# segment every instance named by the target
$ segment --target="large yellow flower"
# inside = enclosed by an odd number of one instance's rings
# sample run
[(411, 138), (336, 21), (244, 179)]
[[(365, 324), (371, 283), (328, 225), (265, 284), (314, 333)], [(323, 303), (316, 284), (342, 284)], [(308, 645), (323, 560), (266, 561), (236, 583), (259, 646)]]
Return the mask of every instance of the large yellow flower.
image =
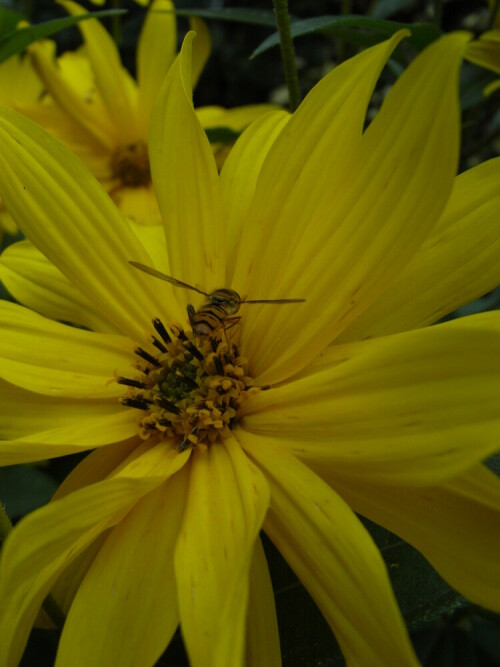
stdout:
[[(139, 39), (137, 51), (137, 83), (121, 64), (118, 50), (110, 35), (98, 21), (94, 19), (78, 23), (85, 43), (81, 50), (66, 53), (55, 61), (40, 42), (30, 48), (33, 63), (51, 98), (43, 105), (36, 105), (28, 114), (36, 121), (66, 143), (87, 165), (104, 186), (124, 214), (143, 224), (160, 223), (160, 217), (152, 185), (147, 150), (147, 143), (151, 111), (154, 99), (176, 54), (177, 42), (176, 20), (173, 3), (169, 0), (155, 0), (150, 6)], [(194, 17), (191, 22), (198, 35), (193, 55), (192, 84), (196, 84), (210, 52), (210, 37), (205, 23)], [(269, 105), (254, 105), (237, 110), (228, 110), (226, 115), (222, 113), (216, 119), (219, 124), (241, 131), (251, 120), (270, 110)], [(75, 2), (62, 1), (62, 5), (74, 16), (86, 12)], [(213, 121), (215, 117), (211, 113), (207, 121)]]
[[(20, 522), (6, 541), (0, 564), (0, 666), (16, 666), (42, 601), (50, 591), (66, 615), (56, 665), (154, 665), (179, 624), (193, 667), (279, 666), (279, 643), (271, 584), (259, 536), (263, 527), (308, 589), (335, 633), (350, 666), (417, 665), (380, 553), (353, 511), (359, 512), (397, 532), (422, 552), (449, 582), (476, 603), (498, 610), (499, 481), (480, 463), (498, 447), (500, 350), (500, 316), (492, 312), (426, 328), (447, 312), (492, 288), (498, 280), (500, 246), (497, 225), (500, 161), (492, 160), (455, 179), (458, 149), (457, 75), (468, 37), (461, 33), (440, 39), (418, 57), (396, 83), (369, 128), (363, 132), (367, 107), (376, 79), (402, 34), (349, 59), (321, 81), (292, 116), (274, 111), (245, 130), (218, 175), (213, 154), (191, 102), (190, 35), (154, 104), (149, 147), (153, 182), (164, 221), (163, 228), (128, 224), (82, 164), (36, 126), (7, 110), (0, 114), (0, 191), (32, 245), (24, 241), (3, 254), (0, 274), (15, 297), (42, 314), (8, 303), (1, 303), (1, 463), (10, 464), (94, 449), (66, 480), (51, 503)], [(199, 315), (204, 297), (141, 272), (128, 262), (138, 262), (210, 291), (224, 285), (251, 299), (306, 298), (305, 302), (285, 305), (241, 304), (240, 321), (214, 326), (233, 303), (230, 295)], [(185, 312), (188, 301), (196, 307), (194, 335)], [(52, 318), (85, 326), (75, 329)]]

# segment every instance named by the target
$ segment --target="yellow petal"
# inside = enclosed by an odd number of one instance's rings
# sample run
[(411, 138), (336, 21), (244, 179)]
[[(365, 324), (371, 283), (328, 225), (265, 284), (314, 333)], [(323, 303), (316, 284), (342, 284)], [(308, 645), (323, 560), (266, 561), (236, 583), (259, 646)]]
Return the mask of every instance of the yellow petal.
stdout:
[(147, 136), (152, 106), (167, 73), (175, 57), (177, 42), (177, 28), (174, 4), (169, 0), (155, 0), (150, 6), (141, 31), (137, 48), (138, 111), (143, 135)]
[(266, 558), (260, 539), (257, 539), (254, 549), (250, 573), (250, 588), (248, 608), (245, 667), (282, 667), (278, 627), (273, 589)]
[[(346, 77), (349, 90), (361, 79), (344, 108), (355, 112), (356, 122), (347, 121), (348, 144), (344, 145), (345, 128), (336, 127), (339, 119), (346, 120), (340, 112), (316, 146), (306, 134), (298, 153), (301, 163), (296, 165), (297, 150), (290, 146), (286, 156), (280, 155), (284, 177), (277, 175), (278, 188), (270, 181), (266, 165), (282, 146), (279, 137), (263, 167), (252, 209), (257, 217), (252, 229), (266, 223), (268, 238), (262, 243), (253, 266), (252, 298), (305, 298), (307, 303), (293, 306), (248, 308), (244, 321), (245, 354), (252, 360), (252, 371), (266, 383), (281, 380), (300, 370), (368, 306), (409, 260), (436, 222), (448, 198), (456, 171), (458, 150), (458, 69), (469, 35), (457, 32), (435, 42), (414, 61), (393, 87), (359, 144), (360, 125), (366, 109), (366, 100), (376, 75), (390, 52), (388, 42), (361, 53), (365, 61), (348, 60), (346, 64), (355, 70)], [(309, 125), (317, 129), (323, 112), (315, 105), (308, 116)], [(280, 181), (297, 175), (286, 197), (278, 196)], [(292, 118), (283, 135), (298, 142)], [(275, 222), (267, 216), (271, 206), (275, 209)], [(334, 82), (337, 69), (322, 84)], [(307, 150), (310, 154), (304, 163), (301, 153)], [(263, 201), (264, 193), (271, 203)]]
[(244, 252), (239, 248), (242, 234), (249, 220), (248, 211), (254, 194), (257, 181), (263, 162), (273, 143), (291, 116), (283, 111), (277, 111), (267, 114), (255, 122), (243, 133), (234, 146), (224, 164), (221, 174), (221, 183), (224, 206), (227, 244), (227, 272), (226, 276), (227, 284), (231, 284), (239, 252)]
[(39, 607), (58, 576), (73, 560), (105, 530), (116, 523), (146, 493), (155, 486), (143, 479), (116, 478), (95, 484), (34, 512), (24, 519), (8, 537), (4, 544), (0, 566), (0, 634), (2, 638), (3, 664), (7, 667), (18, 665), (26, 641)]
[(127, 376), (134, 372), (134, 343), (123, 337), (86, 331), (48, 320), (19, 305), (0, 301), (0, 327), (2, 343), (0, 347), (0, 377), (25, 389), (50, 396), (95, 399), (110, 399), (124, 395), (123, 387), (114, 382), (114, 374)]
[(495, 611), (500, 611), (500, 581), (497, 555), (500, 551), (499, 515), (500, 499), (500, 482), (496, 475), (482, 466), (477, 466), (440, 486), (419, 488), (389, 487), (346, 479), (332, 474), (328, 479), (355, 510), (399, 535), (420, 551), (449, 583), (472, 602)]
[[(0, 440), (0, 465), (10, 465), (47, 459), (84, 451), (113, 443), (124, 442), (136, 437), (136, 419), (132, 413), (123, 409), (116, 411), (117, 405), (101, 402), (97, 405), (88, 402), (47, 399), (27, 392), (28, 400), (13, 384), (6, 387), (3, 381), (0, 385), (0, 395), (6, 394), (5, 407), (2, 405), (2, 413), (11, 408), (10, 414), (2, 420), (5, 424), (5, 430), (2, 434), (8, 437), (13, 431), (15, 435), (21, 431), (20, 437), (7, 440)], [(47, 431), (35, 430), (36, 427), (41, 428), (51, 422)], [(23, 419), (24, 412), (30, 408), (33, 412)], [(37, 396), (36, 404), (32, 399), (30, 403), (31, 396)], [(32, 427), (28, 435), (22, 434)], [(9, 402), (17, 400), (17, 404)]]
[[(135, 93), (135, 85), (131, 86), (132, 80), (126, 69), (122, 66), (118, 50), (112, 38), (98, 20), (92, 19), (78, 22), (78, 27), (84, 39), (87, 52), (94, 76), (97, 88), (120, 137), (124, 145), (135, 142), (141, 138), (137, 121)], [(67, 0), (60, 0), (60, 4), (73, 16), (87, 14), (86, 10), (75, 2)]]
[(229, 128), (239, 133), (254, 121), (271, 112), (276, 112), (287, 113), (278, 106), (271, 104), (256, 104), (230, 108), (226, 108), (218, 106), (196, 107), (196, 113), (202, 125), (205, 129), (224, 128)]
[(113, 199), (124, 215), (133, 221), (146, 226), (157, 225), (161, 225), (161, 216), (152, 185), (147, 186), (133, 187), (118, 187), (115, 192), (110, 192)]
[(483, 163), (458, 176), (446, 208), (432, 232), (398, 277), (352, 325), (340, 337), (340, 341), (355, 340), (407, 330), (431, 324), (459, 307), (483, 295), (497, 286), (500, 281), (500, 240), (498, 232), (498, 212), (500, 208), (500, 157)]
[(28, 237), (67, 278), (92, 299), (98, 311), (116, 330), (142, 341), (153, 317), (164, 315), (163, 284), (157, 284), (154, 292), (150, 292), (150, 282), (128, 263), (131, 259), (148, 264), (150, 259), (116, 207), (82, 164), (64, 147), (27, 119), (7, 109), (0, 111), (0, 192), (13, 218)]
[[(116, 143), (116, 134), (110, 118), (103, 107), (100, 97), (93, 96), (91, 105), (87, 100), (94, 87), (94, 81), (88, 66), (88, 62), (81, 52), (66, 54), (55, 63), (52, 50), (47, 48), (46, 42), (36, 42), (29, 47), (31, 61), (46, 90), (57, 105), (54, 112), (63, 117), (65, 126), (61, 130), (67, 134), (69, 127), (74, 135), (78, 136), (97, 149), (110, 151)], [(43, 113), (47, 110), (47, 104), (36, 104), (26, 110), (30, 116), (45, 118), (51, 126), (50, 114)]]
[(253, 550), (269, 503), (268, 486), (260, 471), (250, 462), (234, 439), (226, 439), (223, 445), (210, 447), (206, 452), (195, 451), (192, 456), (189, 489), (184, 518), (175, 553), (175, 564), (182, 632), (192, 667), (236, 667), (243, 664), (245, 645), (245, 626), (249, 589), (249, 576)]
[(131, 438), (127, 441), (113, 444), (98, 448), (86, 455), (81, 462), (76, 465), (59, 486), (49, 502), (53, 502), (73, 492), (91, 484), (102, 481), (113, 473), (123, 462), (130, 455), (138, 448), (138, 443), (137, 438)]
[(211, 40), (210, 33), (206, 24), (203, 20), (197, 17), (189, 17), (191, 30), (196, 31), (196, 38), (193, 43), (192, 52), (192, 67), (191, 80), (192, 88), (195, 88), (205, 65), (210, 55), (211, 49)]
[[(170, 267), (173, 276), (190, 284), (200, 283), (205, 289), (210, 291), (224, 284), (224, 253), (222, 207), (219, 177), (209, 142), (194, 112), (191, 96), (191, 44), (194, 35), (190, 32), (184, 41), (181, 53), (171, 67), (154, 106), (151, 122), (149, 145), (152, 179), (165, 226)], [(186, 304), (191, 295), (184, 290), (176, 289), (176, 295), (180, 303)]]
[[(56, 665), (71, 665), (75, 667), (93, 665), (118, 665), (134, 667), (151, 667), (158, 659), (168, 644), (178, 624), (177, 595), (173, 562), (174, 549), (183, 512), (183, 498), (186, 492), (187, 475), (181, 471), (170, 483), (161, 486), (141, 500), (119, 525), (115, 527), (99, 551), (77, 592), (66, 621), (59, 646)], [(96, 594), (99, 598), (99, 604), (95, 606)]]
[(253, 435), (240, 431), (237, 436), (245, 449), (265, 472), (271, 488), (271, 505), (264, 525), (264, 529), (301, 580), (315, 601), (333, 630), (348, 664), (359, 667), (369, 666), (386, 667), (390, 665), (418, 665), (397, 606), (382, 557), (369, 535), (347, 504), (314, 473), (288, 454), (266, 443), (258, 443)]
[(17, 301), (51, 319), (64, 321), (96, 331), (109, 332), (113, 330), (109, 323), (96, 312), (91, 301), (70, 283), (56, 267), (39, 251), (30, 242), (25, 240), (8, 246), (0, 257), (0, 279), (8, 290)]
[(429, 328), (332, 348), (329, 364), (321, 364), (318, 369), (284, 385), (259, 394), (249, 400), (244, 408), (249, 414), (241, 421), (244, 428), (254, 433), (277, 438), (300, 458), (328, 470), (337, 470), (356, 479), (386, 481), (396, 485), (427, 485), (452, 477), (497, 451), (500, 410), (498, 399), (498, 377), (500, 369), (500, 313), (485, 313)]
[(479, 66), (500, 74), (500, 30), (494, 30), (483, 34), (479, 40), (475, 40), (468, 45), (465, 55), (466, 59)]
[(22, 57), (19, 55), (15, 55), (0, 63), (0, 80), (2, 84), (0, 90), (0, 103), (4, 106), (9, 106), (17, 109), (22, 106), (29, 105), (36, 103), (43, 93), (43, 85), (33, 68), (29, 57)]

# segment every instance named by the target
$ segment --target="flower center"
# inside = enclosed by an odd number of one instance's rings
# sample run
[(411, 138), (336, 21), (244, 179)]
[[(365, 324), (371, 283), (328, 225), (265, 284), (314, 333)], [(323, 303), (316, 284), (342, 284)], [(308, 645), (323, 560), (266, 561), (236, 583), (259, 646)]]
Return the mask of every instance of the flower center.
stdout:
[(205, 448), (219, 439), (227, 437), (237, 421), (239, 407), (247, 397), (262, 388), (251, 385), (252, 379), (246, 375), (247, 361), (240, 354), (236, 344), (228, 342), (226, 332), (222, 327), (210, 334), (196, 335), (176, 327), (170, 327), (169, 332), (158, 318), (152, 322), (159, 337), (153, 336), (152, 342), (157, 351), (153, 355), (141, 348), (136, 349), (139, 374), (135, 379), (119, 377), (118, 382), (130, 388), (120, 401), (125, 405), (139, 409), (138, 432), (142, 440), (155, 436), (179, 439), (178, 450), (183, 451), (190, 446)]
[(133, 187), (137, 187), (149, 184), (151, 180), (149, 160), (147, 147), (144, 142), (141, 141), (124, 147), (120, 147), (116, 149), (111, 158), (111, 167), (114, 178), (119, 179), (124, 186)]

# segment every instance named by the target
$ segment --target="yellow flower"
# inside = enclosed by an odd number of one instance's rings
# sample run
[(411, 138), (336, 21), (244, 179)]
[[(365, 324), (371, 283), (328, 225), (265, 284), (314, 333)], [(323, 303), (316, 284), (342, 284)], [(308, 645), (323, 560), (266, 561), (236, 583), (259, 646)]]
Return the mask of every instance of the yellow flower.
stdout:
[[(33, 63), (51, 98), (44, 104), (35, 107), (27, 114), (63, 141), (83, 160), (110, 194), (124, 214), (143, 224), (159, 224), (161, 220), (151, 182), (147, 148), (150, 115), (154, 99), (176, 54), (177, 36), (174, 6), (170, 0), (155, 0), (150, 6), (140, 36), (137, 51), (137, 83), (122, 65), (118, 50), (110, 35), (98, 21), (93, 19), (78, 24), (85, 42), (81, 50), (66, 53), (55, 61), (46, 51), (43, 44), (37, 43), (30, 48)], [(192, 84), (196, 84), (210, 52), (210, 37), (204, 21), (195, 18), (190, 21), (198, 36), (193, 55)], [(247, 112), (234, 129), (241, 130), (253, 119), (269, 111), (269, 105), (247, 106)], [(86, 12), (75, 2), (62, 1), (62, 5), (74, 16)], [(227, 125), (237, 110), (232, 110), (227, 121), (222, 113), (219, 119), (223, 125)]]
[[(29, 59), (15, 55), (0, 64), (0, 106), (21, 110), (26, 106), (35, 104), (42, 94), (43, 86), (32, 67)], [(4, 232), (12, 235), (17, 232), (16, 226), (0, 200), (0, 241)]]
[[(497, 12), (493, 22), (495, 29), (483, 33), (478, 40), (475, 40), (468, 45), (465, 55), (466, 59), (479, 66), (500, 74), (500, 12)], [(484, 95), (490, 95), (500, 87), (500, 78), (486, 86), (484, 90)], [(490, 11), (493, 11), (497, 0), (489, 0)]]
[[(5, 542), (0, 564), (0, 666), (16, 666), (42, 601), (50, 591), (66, 615), (56, 665), (154, 665), (179, 623), (192, 667), (278, 666), (280, 653), (272, 589), (258, 531), (263, 528), (304, 583), (335, 633), (350, 666), (417, 665), (380, 553), (356, 516), (355, 510), (397, 532), (423, 553), (449, 583), (476, 603), (498, 610), (498, 480), (480, 463), (498, 448), (500, 345), (500, 314), (489, 313), (433, 326), (425, 326), (498, 283), (500, 245), (497, 224), (500, 160), (493, 160), (455, 178), (458, 152), (458, 69), (469, 37), (461, 32), (434, 42), (400, 77), (367, 130), (363, 132), (367, 107), (378, 76), (402, 33), (339, 65), (313, 89), (295, 113), (273, 112), (256, 121), (239, 139), (219, 175), (208, 141), (191, 103), (190, 34), (163, 85), (153, 112), (149, 145), (152, 177), (165, 226), (147, 227), (126, 223), (104, 191), (74, 157), (30, 121), (7, 110), (0, 113), (0, 191), (28, 239), (2, 254), (1, 277), (14, 296), (42, 314), (10, 303), (1, 303), (1, 464), (12, 464), (93, 449), (64, 482), (52, 502), (21, 521)], [(204, 296), (138, 271), (131, 260), (210, 291), (224, 285), (251, 299), (305, 298), (304, 303), (235, 305), (235, 294), (203, 308)], [(194, 335), (185, 311), (188, 301), (194, 305)], [(75, 329), (54, 319), (85, 326)]]

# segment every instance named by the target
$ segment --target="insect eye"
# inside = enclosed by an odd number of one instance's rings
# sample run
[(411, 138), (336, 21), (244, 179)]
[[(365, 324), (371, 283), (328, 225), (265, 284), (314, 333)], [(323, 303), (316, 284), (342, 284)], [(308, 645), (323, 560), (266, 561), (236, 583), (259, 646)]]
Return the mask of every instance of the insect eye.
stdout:
[(226, 297), (217, 295), (211, 295), (211, 301), (215, 304), (220, 305), (227, 304), (229, 301)]

